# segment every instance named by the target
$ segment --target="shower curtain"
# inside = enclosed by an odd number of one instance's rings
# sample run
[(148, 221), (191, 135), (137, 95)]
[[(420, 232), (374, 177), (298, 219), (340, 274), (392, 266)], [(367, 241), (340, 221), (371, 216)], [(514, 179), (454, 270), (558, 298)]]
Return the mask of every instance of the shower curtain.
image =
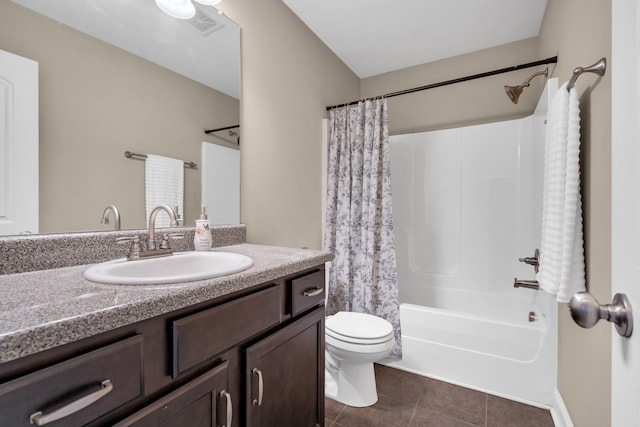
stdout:
[(327, 208), (324, 247), (334, 254), (330, 274), (327, 307), (328, 314), (344, 311), (368, 313), (387, 319), (394, 327), (395, 344), (391, 351), (391, 356), (401, 357), (401, 347), (398, 290), (391, 197), (391, 177), (386, 98), (359, 102), (357, 106), (335, 109), (330, 112), (330, 127), (327, 194)]

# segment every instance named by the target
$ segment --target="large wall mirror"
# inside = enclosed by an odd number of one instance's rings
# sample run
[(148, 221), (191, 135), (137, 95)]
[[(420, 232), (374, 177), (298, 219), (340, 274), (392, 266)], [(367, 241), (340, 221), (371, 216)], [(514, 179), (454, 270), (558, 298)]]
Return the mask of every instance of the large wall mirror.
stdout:
[[(104, 207), (114, 204), (120, 210), (122, 229), (145, 228), (145, 162), (124, 157), (125, 151), (166, 156), (200, 164), (202, 142), (211, 142), (233, 149), (239, 149), (239, 129), (225, 130), (206, 135), (203, 130), (222, 128), (239, 124), (240, 72), (240, 27), (212, 7), (196, 4), (198, 14), (190, 20), (175, 19), (162, 12), (152, 0), (0, 0), (0, 49), (38, 62), (39, 84), (39, 233), (112, 230), (114, 226), (100, 224)], [(184, 225), (193, 225), (200, 212), (201, 198), (201, 168), (184, 170)]]

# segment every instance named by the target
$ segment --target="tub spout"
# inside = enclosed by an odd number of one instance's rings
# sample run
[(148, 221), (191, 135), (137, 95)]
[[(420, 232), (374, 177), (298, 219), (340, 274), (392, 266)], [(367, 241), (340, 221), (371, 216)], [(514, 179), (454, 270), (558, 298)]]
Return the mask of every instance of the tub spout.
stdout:
[(514, 285), (512, 285), (516, 288), (525, 288), (530, 289), (537, 290), (539, 289), (539, 285), (538, 281), (534, 280), (522, 280), (515, 278), (514, 279)]

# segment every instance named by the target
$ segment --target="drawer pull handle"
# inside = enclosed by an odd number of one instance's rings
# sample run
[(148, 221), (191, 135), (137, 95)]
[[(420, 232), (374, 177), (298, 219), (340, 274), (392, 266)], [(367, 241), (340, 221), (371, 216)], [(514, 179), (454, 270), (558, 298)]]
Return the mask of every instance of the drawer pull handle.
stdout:
[(303, 294), (304, 296), (311, 297), (319, 295), (323, 293), (324, 289), (325, 288), (319, 288), (315, 287), (317, 288), (305, 290)]
[(225, 398), (226, 402), (226, 424), (221, 427), (231, 427), (232, 425), (233, 410), (232, 403), (232, 399), (230, 393), (229, 393), (225, 390), (224, 390), (220, 392), (220, 396)]
[(40, 411), (31, 414), (29, 419), (30, 424), (34, 424), (41, 426), (60, 419), (75, 413), (94, 403), (112, 391), (113, 385), (109, 379), (107, 379), (101, 382), (101, 389), (78, 399), (49, 414), (45, 415)]
[(257, 374), (258, 376), (258, 399), (254, 399), (252, 402), (253, 406), (261, 406), (262, 401), (263, 397), (263, 378), (262, 373), (259, 369), (255, 368), (252, 371), (253, 374)]

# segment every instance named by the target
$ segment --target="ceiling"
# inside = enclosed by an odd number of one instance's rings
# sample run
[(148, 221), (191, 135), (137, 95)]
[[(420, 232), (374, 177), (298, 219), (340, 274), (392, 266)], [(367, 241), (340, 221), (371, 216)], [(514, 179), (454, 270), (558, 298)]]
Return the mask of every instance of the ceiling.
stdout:
[(11, 0), (14, 2), (96, 38), (125, 50), (217, 90), (238, 99), (240, 95), (240, 29), (233, 21), (221, 14), (213, 7), (196, 4), (197, 12), (196, 16), (189, 20), (181, 20), (169, 17), (158, 8), (153, 0), (63, 0), (53, 1), (31, 0)]
[(363, 78), (438, 60), (537, 36), (542, 22), (547, 0), (398, 0), (394, 1), (382, 0), (282, 0), (354, 73)]

